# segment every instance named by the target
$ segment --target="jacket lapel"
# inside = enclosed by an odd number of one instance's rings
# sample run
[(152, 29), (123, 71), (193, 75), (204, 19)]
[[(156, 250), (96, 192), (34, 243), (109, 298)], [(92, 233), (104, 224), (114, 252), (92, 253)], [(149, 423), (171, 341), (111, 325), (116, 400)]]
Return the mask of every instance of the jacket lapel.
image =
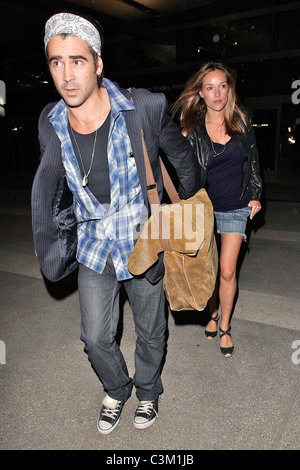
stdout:
[[(129, 111), (124, 112), (128, 133), (131, 143), (133, 153), (136, 163), (137, 170), (143, 194), (145, 203), (149, 208), (147, 193), (147, 187), (145, 170), (143, 150), (142, 144), (141, 133), (141, 124), (140, 119), (138, 115), (137, 110), (133, 110)], [(122, 90), (125, 96), (130, 100), (131, 96), (129, 92), (125, 92)]]

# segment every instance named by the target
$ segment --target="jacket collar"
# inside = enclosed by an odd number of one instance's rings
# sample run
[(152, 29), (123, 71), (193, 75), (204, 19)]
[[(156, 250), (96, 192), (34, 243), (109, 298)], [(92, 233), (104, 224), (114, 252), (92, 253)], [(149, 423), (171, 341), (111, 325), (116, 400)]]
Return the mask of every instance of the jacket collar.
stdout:
[(142, 139), (141, 128), (142, 130), (141, 118), (139, 114), (138, 109), (135, 105), (136, 101), (136, 97), (134, 96), (134, 92), (125, 89), (121, 89), (121, 92), (126, 96), (128, 100), (133, 99), (133, 105), (136, 112), (125, 112), (125, 118), (128, 134), (131, 142), (132, 150), (136, 162), (136, 166), (144, 198), (145, 203), (149, 209), (147, 190), (146, 174), (145, 172), (144, 155), (142, 143)]
[(208, 135), (205, 123), (205, 115), (204, 115), (200, 117), (197, 124), (197, 127), (199, 130), (200, 135), (202, 135), (204, 140), (205, 140), (206, 143), (210, 148), (211, 142), (209, 135)]

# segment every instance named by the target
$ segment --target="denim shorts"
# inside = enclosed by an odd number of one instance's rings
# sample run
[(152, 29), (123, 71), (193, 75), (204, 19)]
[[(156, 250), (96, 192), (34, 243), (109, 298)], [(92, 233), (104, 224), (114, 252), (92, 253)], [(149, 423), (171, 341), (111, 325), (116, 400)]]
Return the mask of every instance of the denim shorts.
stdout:
[(216, 229), (218, 234), (225, 233), (238, 233), (242, 236), (245, 243), (247, 240), (246, 234), (245, 234), (248, 217), (249, 217), (251, 213), (251, 209), (250, 205), (245, 207), (240, 209), (229, 211), (224, 212), (220, 212), (214, 211), (215, 218), (216, 222)]

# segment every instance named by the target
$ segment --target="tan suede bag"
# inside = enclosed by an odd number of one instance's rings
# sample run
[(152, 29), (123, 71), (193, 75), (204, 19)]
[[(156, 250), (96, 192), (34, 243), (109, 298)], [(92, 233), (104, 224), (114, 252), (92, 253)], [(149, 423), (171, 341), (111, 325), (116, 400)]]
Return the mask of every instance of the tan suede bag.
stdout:
[(202, 311), (205, 307), (214, 290), (218, 266), (218, 256), (214, 232), (214, 218), (212, 204), (204, 188), (199, 190), (192, 198), (181, 201), (161, 159), (161, 165), (165, 188), (172, 203), (161, 207), (142, 131), (142, 137), (146, 172), (148, 195), (152, 215), (147, 221), (129, 259), (128, 268), (133, 275), (141, 275), (158, 260), (158, 254), (164, 250), (164, 260), (165, 272), (163, 280), (163, 285), (171, 310), (177, 311), (186, 310), (197, 310)]

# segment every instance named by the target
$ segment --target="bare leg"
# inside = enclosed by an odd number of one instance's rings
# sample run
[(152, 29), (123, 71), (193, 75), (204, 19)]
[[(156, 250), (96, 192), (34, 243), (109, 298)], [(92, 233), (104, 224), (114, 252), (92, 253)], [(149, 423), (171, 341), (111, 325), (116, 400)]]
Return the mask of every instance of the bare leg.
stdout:
[[(230, 327), (230, 317), (232, 312), (233, 304), (237, 288), (236, 271), (237, 260), (242, 242), (242, 237), (240, 234), (232, 233), (222, 233), (221, 238), (220, 265), (220, 281), (219, 294), (221, 310), (221, 317), (220, 328), (225, 331)], [(221, 338), (220, 346), (225, 348), (233, 345), (232, 341), (230, 336), (226, 335)]]
[[(217, 303), (218, 291), (218, 287), (217, 284), (214, 292), (211, 298), (209, 299), (208, 304), (208, 310), (211, 317), (216, 318), (218, 315)], [(211, 320), (207, 323), (206, 327), (206, 331), (210, 333), (211, 332), (216, 332), (218, 328), (217, 322)]]

